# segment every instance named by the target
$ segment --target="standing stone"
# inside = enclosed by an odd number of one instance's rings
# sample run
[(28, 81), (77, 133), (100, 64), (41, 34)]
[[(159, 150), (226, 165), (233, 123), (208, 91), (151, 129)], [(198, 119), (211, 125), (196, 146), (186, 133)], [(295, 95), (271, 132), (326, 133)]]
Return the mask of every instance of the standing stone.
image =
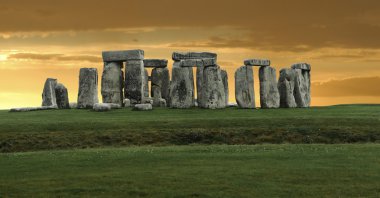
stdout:
[(228, 105), (229, 99), (229, 95), (228, 80), (228, 75), (226, 70), (221, 70), (221, 75), (223, 83), (225, 95), (226, 108)]
[(146, 69), (144, 69), (144, 97), (149, 97), (149, 77), (148, 70)]
[(151, 79), (151, 96), (154, 98), (156, 98), (156, 93), (160, 93), (160, 97), (166, 100), (167, 104), (168, 102), (170, 97), (169, 94), (169, 89), (170, 79), (169, 72), (168, 68), (155, 68), (152, 70)]
[(260, 100), (261, 108), (278, 108), (280, 105), (280, 97), (277, 85), (276, 73), (276, 69), (272, 67), (268, 66), (262, 66), (264, 67), (260, 67), (259, 71), (260, 87)]
[(123, 99), (123, 73), (121, 69), (123, 68), (123, 62), (105, 62), (102, 76), (101, 89), (102, 99), (103, 103), (111, 103), (118, 104), (122, 105)]
[(126, 98), (130, 99), (131, 103), (132, 104), (136, 104), (141, 103), (142, 99), (144, 96), (144, 84), (145, 74), (143, 60), (128, 60), (126, 61), (125, 82), (125, 89), (124, 93)]
[(204, 68), (202, 67), (197, 67), (196, 70), (196, 81), (197, 97), (197, 104), (199, 105), (201, 102), (202, 94), (201, 96), (202, 92), (203, 80), (203, 72)]
[(201, 97), (198, 104), (200, 108), (207, 108), (211, 109), (224, 108), (226, 107), (226, 98), (225, 94), (223, 81), (220, 68), (219, 66), (210, 66), (208, 67), (204, 67), (203, 70), (203, 76), (202, 83), (203, 83), (201, 91)]
[(179, 66), (180, 62), (174, 62), (172, 70), (172, 80), (170, 83), (170, 93), (169, 91), (170, 99), (169, 106), (173, 108), (189, 108), (193, 106), (194, 104), (194, 86), (193, 71), (191, 67), (181, 67)]
[(98, 103), (98, 73), (96, 68), (81, 68), (80, 71), (79, 78), (79, 82), (78, 99), (77, 104), (78, 108), (93, 108), (93, 104)]
[(294, 95), (295, 79), (295, 70), (286, 68), (280, 70), (280, 75), (278, 84), (278, 88), (280, 96), (280, 107), (285, 108), (290, 108), (297, 107), (297, 106)]
[(70, 107), (69, 101), (67, 88), (63, 85), (63, 84), (59, 83), (55, 86), (55, 90), (57, 106), (60, 109), (69, 109)]
[(305, 63), (300, 63), (292, 65), (292, 68), (295, 72), (295, 80), (294, 95), (297, 106), (302, 108), (305, 107), (309, 107), (311, 98), (310, 95), (310, 72), (311, 68), (309, 64)]
[(240, 66), (235, 73), (235, 96), (237, 103), (240, 108), (255, 108), (255, 102), (254, 87), (253, 70), (251, 66)]
[(57, 84), (57, 79), (49, 78), (45, 81), (43, 92), (42, 95), (42, 106), (57, 106), (56, 100), (55, 87)]

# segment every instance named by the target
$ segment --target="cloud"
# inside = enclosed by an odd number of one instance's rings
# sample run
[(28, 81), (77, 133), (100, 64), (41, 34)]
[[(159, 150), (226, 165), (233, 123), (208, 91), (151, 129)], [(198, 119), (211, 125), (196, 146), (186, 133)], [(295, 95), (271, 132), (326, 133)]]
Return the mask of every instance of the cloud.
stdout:
[(311, 88), (313, 98), (314, 97), (339, 97), (362, 96), (373, 96), (380, 97), (380, 86), (378, 86), (380, 83), (380, 77), (376, 76), (377, 77), (360, 77), (350, 78), (339, 80), (332, 80), (322, 83), (318, 82), (312, 83)]
[(27, 53), (18, 53), (14, 54), (10, 54), (8, 57), (8, 59), (12, 60), (49, 60), (68, 61), (84, 61), (98, 63), (102, 61), (101, 57), (88, 55), (74, 55), (54, 54), (45, 54)]

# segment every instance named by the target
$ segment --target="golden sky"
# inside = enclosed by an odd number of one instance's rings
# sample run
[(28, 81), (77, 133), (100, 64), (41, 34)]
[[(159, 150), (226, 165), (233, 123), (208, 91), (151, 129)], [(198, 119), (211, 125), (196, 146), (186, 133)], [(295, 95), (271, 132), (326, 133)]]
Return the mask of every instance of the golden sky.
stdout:
[[(101, 51), (106, 50), (133, 49), (144, 49), (146, 58), (162, 58), (169, 59), (170, 68), (172, 51), (210, 51), (218, 53), (218, 61), (220, 66), (228, 71), (230, 88), (230, 102), (234, 102), (234, 71), (243, 64), (243, 60), (249, 58), (269, 58), (277, 71), (297, 62), (309, 62), (312, 66), (312, 106), (348, 103), (380, 103), (380, 1), (376, 0), (349, 1), (345, 0), (275, 0), (258, 1), (248, 0), (220, 1), (196, 0), (187, 1), (175, 0), (70, 0), (61, 1), (40, 0), (0, 0), (0, 109), (23, 106), (41, 106), (41, 95), (45, 79), (49, 77), (56, 78), (68, 88), (71, 102), (76, 102), (78, 87), (79, 67), (97, 67), (101, 76), (103, 64), (101, 58)], [(258, 76), (258, 68), (255, 68), (256, 101), (259, 102)]]

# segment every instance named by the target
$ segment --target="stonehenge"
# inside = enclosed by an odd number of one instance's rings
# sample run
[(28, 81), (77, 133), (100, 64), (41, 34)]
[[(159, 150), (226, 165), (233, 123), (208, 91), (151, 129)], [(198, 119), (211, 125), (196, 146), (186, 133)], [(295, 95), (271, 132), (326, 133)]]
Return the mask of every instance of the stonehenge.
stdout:
[[(77, 103), (69, 103), (68, 89), (54, 78), (47, 78), (44, 84), (42, 96), (42, 106), (38, 107), (12, 108), (11, 112), (19, 112), (52, 109), (68, 109), (72, 108), (85, 109), (92, 109), (96, 111), (107, 111), (124, 107), (133, 107), (133, 110), (151, 110), (155, 107), (186, 108), (196, 107), (210, 109), (219, 109), (229, 107), (237, 107), (243, 109), (255, 109), (254, 67), (258, 66), (260, 105), (261, 109), (276, 108), (303, 108), (310, 107), (311, 98), (310, 91), (311, 86), (310, 77), (311, 65), (307, 63), (296, 63), (287, 68), (280, 69), (278, 81), (275, 69), (269, 59), (247, 59), (243, 61), (244, 65), (236, 69), (234, 75), (236, 104), (229, 104), (229, 88), (228, 73), (217, 62), (217, 54), (210, 52), (172, 52), (173, 65), (170, 78), (167, 59), (144, 59), (144, 50), (102, 51), (103, 67), (101, 79), (101, 90), (102, 104), (98, 99), (98, 73), (97, 68), (80, 68), (79, 73), (79, 81)], [(196, 71), (195, 79), (193, 73), (194, 67)]]

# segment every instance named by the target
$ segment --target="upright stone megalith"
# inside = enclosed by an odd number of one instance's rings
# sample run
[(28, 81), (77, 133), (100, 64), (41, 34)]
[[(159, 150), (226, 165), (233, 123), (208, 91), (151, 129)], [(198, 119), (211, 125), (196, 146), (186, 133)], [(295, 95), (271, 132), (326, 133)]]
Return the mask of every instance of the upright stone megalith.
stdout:
[(98, 73), (96, 68), (82, 68), (80, 69), (79, 80), (79, 86), (78, 95), (77, 108), (93, 108), (93, 104), (98, 103)]
[(152, 70), (151, 79), (151, 94), (153, 98), (158, 98), (160, 97), (164, 99), (168, 104), (169, 100), (169, 89), (170, 79), (169, 72), (168, 68), (164, 67), (166, 68), (155, 68)]
[(147, 69), (144, 69), (144, 97), (149, 97), (149, 74)]
[(278, 108), (280, 105), (280, 97), (277, 84), (276, 73), (276, 69), (272, 67), (268, 66), (263, 66), (259, 68), (260, 89), (260, 102), (261, 108)]
[(68, 94), (67, 88), (62, 84), (61, 83), (57, 83), (56, 87), (55, 85), (55, 90), (57, 106), (60, 109), (68, 109), (70, 108)]
[(239, 108), (251, 108), (249, 109), (255, 108), (255, 102), (254, 87), (253, 70), (251, 66), (242, 66), (236, 70), (235, 75), (235, 97)]
[(170, 94), (169, 106), (173, 108), (189, 108), (193, 106), (194, 104), (194, 84), (193, 71), (191, 67), (182, 67), (180, 66), (180, 62), (174, 62), (172, 70), (172, 79), (170, 83), (170, 87), (169, 96)]
[(45, 82), (42, 95), (42, 106), (57, 106), (56, 100), (55, 87), (57, 84), (57, 79), (49, 78), (45, 80)]
[(224, 87), (225, 97), (226, 106), (228, 106), (229, 98), (229, 94), (228, 79), (228, 75), (226, 70), (221, 70), (221, 75)]
[(101, 88), (102, 99), (103, 103), (112, 103), (122, 105), (123, 99), (123, 86), (124, 84), (122, 68), (123, 68), (123, 62), (105, 62), (103, 71), (102, 75)]
[(291, 66), (292, 69), (295, 70), (295, 80), (294, 95), (297, 106), (302, 108), (305, 107), (309, 107), (311, 98), (310, 95), (310, 73), (311, 67), (309, 64), (305, 63), (298, 63)]
[(220, 67), (216, 65), (217, 66), (209, 66), (203, 67), (203, 76), (202, 81), (201, 96), (198, 105), (202, 108), (214, 109), (225, 108), (226, 106), (226, 101), (225, 88), (224, 86), (222, 77)]
[(292, 108), (297, 107), (297, 106), (294, 95), (296, 71), (294, 69), (286, 68), (280, 70), (280, 75), (278, 83), (278, 88), (280, 96), (280, 107), (285, 108)]

